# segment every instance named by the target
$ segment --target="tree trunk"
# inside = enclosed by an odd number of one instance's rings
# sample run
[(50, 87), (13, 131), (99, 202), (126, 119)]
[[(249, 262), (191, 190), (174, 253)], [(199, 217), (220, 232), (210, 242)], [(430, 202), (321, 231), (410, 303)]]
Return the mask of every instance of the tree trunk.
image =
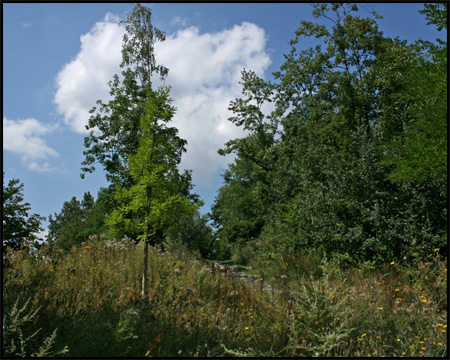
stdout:
[(147, 293), (148, 275), (147, 276), (148, 270), (148, 241), (149, 240), (145, 239), (144, 252), (144, 265), (142, 281), (142, 298), (145, 298)]

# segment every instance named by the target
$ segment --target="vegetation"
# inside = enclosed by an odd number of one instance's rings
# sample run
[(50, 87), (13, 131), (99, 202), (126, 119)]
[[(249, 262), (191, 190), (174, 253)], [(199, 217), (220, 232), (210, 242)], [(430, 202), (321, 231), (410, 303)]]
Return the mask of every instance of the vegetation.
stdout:
[(58, 351), (68, 348), (64, 356), (78, 357), (151, 356), (158, 357), (225, 356), (242, 355), (255, 356), (443, 356), (447, 356), (447, 263), (436, 250), (424, 259), (417, 258), (389, 264), (377, 269), (363, 267), (344, 270), (321, 254), (302, 256), (293, 254), (289, 263), (281, 257), (253, 271), (261, 275), (251, 284), (218, 270), (210, 262), (201, 261), (183, 245), (166, 243), (164, 252), (159, 246), (149, 248), (149, 283), (145, 299), (141, 299), (140, 279), (144, 244), (126, 238), (114, 242), (93, 235), (90, 240), (66, 253), (46, 244), (34, 253), (26, 249), (6, 252), (7, 265), (3, 270), (4, 350), (12, 352), (10, 342), (20, 329), (25, 340), (40, 328), (41, 332), (24, 346), (27, 356), (35, 353), (44, 345), (43, 334), (51, 334), (56, 330), (51, 349)]
[[(265, 81), (249, 70), (242, 71), (243, 97), (232, 101), (229, 108), (235, 114), (228, 120), (248, 131), (246, 137), (229, 141), (219, 154), (235, 153), (236, 159), (223, 174), (224, 184), (219, 190), (211, 215), (223, 248), (234, 249), (238, 257), (243, 247), (272, 242), (261, 254), (270, 249), (293, 248), (295, 252), (325, 251), (330, 257), (346, 262), (368, 262), (382, 264), (385, 259), (400, 259), (418, 252), (425, 254), (438, 247), (447, 253), (447, 73), (446, 41), (438, 40), (439, 46), (420, 41), (409, 44), (402, 40), (384, 37), (376, 22), (379, 17), (374, 11), (371, 18), (361, 18), (355, 4), (322, 4), (313, 5), (313, 14), (319, 23), (303, 21), (291, 42), (292, 48), (279, 72), (273, 73), (275, 82)], [(447, 4), (424, 7), (427, 18), (441, 30), (447, 28), (446, 18)], [(306, 38), (316, 39), (317, 46), (303, 49), (301, 41)]]
[(3, 186), (2, 207), (3, 211), (2, 220), (2, 249), (4, 252), (7, 246), (18, 250), (23, 245), (24, 241), (36, 239), (35, 233), (43, 230), (41, 223), (45, 218), (37, 214), (28, 215), (28, 212), (31, 208), (29, 203), (23, 203), (23, 190), (24, 184), (18, 179), (11, 179), (6, 187), (4, 178), (5, 174), (3, 171)]
[[(243, 97), (230, 102), (231, 122), (246, 129), (246, 136), (226, 143), (219, 153), (236, 155), (223, 175), (224, 183), (209, 214), (201, 216), (198, 209), (203, 202), (192, 192), (191, 173), (177, 170), (187, 142), (169, 124), (176, 110), (170, 98), (170, 87), (152, 88), (151, 76), (156, 72), (164, 79), (169, 69), (155, 63), (154, 43), (165, 39), (164, 33), (151, 25), (151, 10), (139, 4), (121, 25), (126, 28), (122, 51), (122, 80), (116, 74), (110, 84), (112, 100), (92, 109), (81, 177), (95, 170), (95, 163), (101, 164), (111, 185), (100, 190), (96, 199), (87, 191), (81, 202), (74, 197), (64, 204), (60, 213), (51, 215), (47, 242), (35, 243), (32, 233), (40, 230), (40, 215), (27, 216), (30, 205), (23, 202), (21, 181), (13, 179), (3, 189), (3, 355), (20, 357), (49, 356), (90, 357), (305, 356), (357, 357), (362, 356), (448, 356), (447, 339), (447, 40), (408, 42), (383, 36), (376, 22), (380, 15), (362, 19), (355, 4), (313, 4), (314, 22), (301, 21), (283, 65), (270, 82), (262, 79), (249, 69), (242, 72)], [(426, 4), (421, 14), (440, 31), (447, 28), (447, 3)], [(301, 49), (303, 38), (317, 39), (317, 47)], [(217, 260), (227, 261), (222, 269)], [(235, 272), (229, 264), (238, 264)]]

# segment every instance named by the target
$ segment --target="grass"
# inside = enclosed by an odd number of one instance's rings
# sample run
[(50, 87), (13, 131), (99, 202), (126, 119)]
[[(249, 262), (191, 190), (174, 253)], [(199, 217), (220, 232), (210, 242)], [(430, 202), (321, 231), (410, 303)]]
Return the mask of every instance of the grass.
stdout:
[(170, 245), (163, 251), (156, 246), (150, 250), (149, 288), (145, 298), (140, 297), (143, 248), (126, 238), (116, 242), (93, 236), (90, 241), (66, 254), (45, 246), (34, 253), (24, 250), (7, 253), (3, 271), (4, 349), (11, 350), (10, 339), (18, 339), (19, 329), (23, 340), (29, 339), (22, 352), (22, 356), (32, 356), (44, 348), (69, 357), (120, 357), (275, 356), (340, 356), (344, 357), (383, 356), (447, 356), (447, 264), (437, 252), (424, 259), (415, 258), (400, 264), (389, 262), (379, 269), (361, 267), (344, 270), (322, 256), (293, 256), (290, 262), (280, 266), (276, 262), (260, 266), (257, 261), (250, 262), (252, 273), (257, 273), (276, 289), (272, 292), (257, 282), (251, 285), (222, 273), (180, 246)]

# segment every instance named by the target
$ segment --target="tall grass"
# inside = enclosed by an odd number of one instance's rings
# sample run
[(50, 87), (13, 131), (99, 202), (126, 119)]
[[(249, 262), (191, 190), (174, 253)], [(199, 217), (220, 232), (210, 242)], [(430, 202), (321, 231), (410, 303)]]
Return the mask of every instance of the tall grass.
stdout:
[[(253, 273), (258, 273), (271, 288), (257, 281), (250, 284), (218, 270), (181, 246), (166, 243), (165, 252), (159, 247), (151, 247), (149, 266), (149, 287), (145, 298), (140, 297), (141, 286), (143, 247), (126, 238), (116, 242), (93, 236), (89, 241), (65, 254), (44, 245), (35, 254), (27, 250), (7, 252), (3, 276), (4, 326), (10, 327), (11, 315), (18, 317), (17, 299), (29, 299), (21, 316), (33, 315), (26, 323), (26, 333), (32, 335), (40, 328), (40, 334), (53, 334), (51, 346), (56, 351), (68, 349), (64, 356), (83, 357), (249, 356), (445, 356), (447, 352), (447, 264), (435, 253), (424, 261), (416, 259), (407, 264), (388, 264), (380, 270), (358, 268), (343, 270), (336, 264), (319, 255), (302, 256), (294, 254), (281, 265), (277, 258), (261, 267), (257, 260), (251, 261)], [(45, 345), (45, 339), (34, 336), (28, 355), (34, 354)], [(4, 335), (4, 348), (11, 348)]]

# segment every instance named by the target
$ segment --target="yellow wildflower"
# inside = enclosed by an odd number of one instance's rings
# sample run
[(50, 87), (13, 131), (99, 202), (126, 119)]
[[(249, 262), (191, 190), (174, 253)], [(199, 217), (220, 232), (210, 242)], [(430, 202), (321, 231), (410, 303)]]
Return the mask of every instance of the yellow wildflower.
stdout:
[(435, 251), (433, 252), (436, 252), (441, 251), (439, 250), (441, 249), (437, 248), (433, 250)]
[(391, 261), (391, 265), (394, 265), (395, 264), (394, 260), (392, 263)]

